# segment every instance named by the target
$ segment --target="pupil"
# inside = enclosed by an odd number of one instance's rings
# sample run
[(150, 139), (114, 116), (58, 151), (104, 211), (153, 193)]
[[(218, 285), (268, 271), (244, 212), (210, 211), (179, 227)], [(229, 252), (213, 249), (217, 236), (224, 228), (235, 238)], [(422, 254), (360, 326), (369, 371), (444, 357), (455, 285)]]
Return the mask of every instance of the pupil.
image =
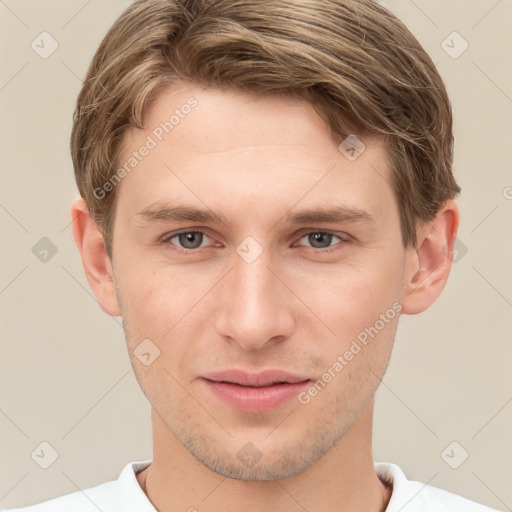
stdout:
[[(202, 233), (196, 232), (191, 232), (189, 233), (183, 233), (179, 235), (180, 241), (180, 242), (185, 248), (189, 248), (193, 249), (199, 247), (201, 243), (201, 239)], [(198, 237), (199, 243), (194, 246), (194, 238)]]
[[(179, 235), (180, 243), (186, 248), (197, 248), (200, 246), (202, 233), (196, 232), (190, 232), (188, 233), (183, 233)], [(326, 233), (322, 233), (313, 233), (309, 235), (310, 241), (314, 247), (328, 247), (332, 240), (332, 235)], [(194, 240), (197, 236), (196, 245), (194, 245)], [(326, 243), (326, 245), (322, 245), (322, 242)], [(316, 245), (319, 243), (321, 245)]]
[(323, 247), (327, 247), (329, 246), (331, 241), (332, 241), (332, 235), (331, 235), (327, 233), (312, 233), (314, 234), (310, 234), (310, 241), (314, 247), (319, 247), (315, 244), (318, 242), (322, 243), (322, 239), (326, 238), (327, 244), (324, 246), (320, 246), (320, 248)]

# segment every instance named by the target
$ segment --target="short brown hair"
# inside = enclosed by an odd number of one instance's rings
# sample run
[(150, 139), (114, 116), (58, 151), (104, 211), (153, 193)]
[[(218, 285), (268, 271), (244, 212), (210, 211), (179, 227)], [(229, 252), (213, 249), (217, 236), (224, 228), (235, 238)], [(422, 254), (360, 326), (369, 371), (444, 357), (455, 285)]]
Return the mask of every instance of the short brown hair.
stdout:
[(417, 245), (416, 229), (419, 223), (431, 220), (445, 201), (461, 192), (452, 174), (453, 152), (452, 113), (445, 85), (431, 59), (411, 32), (389, 11), (372, 0), (138, 0), (124, 11), (105, 36), (95, 54), (77, 100), (71, 139), (71, 151), (78, 188), (103, 236), (110, 256), (115, 212), (116, 188), (100, 199), (95, 193), (116, 173), (124, 135), (131, 127), (144, 128), (144, 112), (153, 99), (177, 80), (185, 80), (200, 85), (218, 85), (257, 94), (285, 94), (304, 99), (314, 106), (340, 142), (350, 134), (380, 136), (385, 140), (388, 159), (393, 178), (392, 186), (399, 206), (403, 246)]

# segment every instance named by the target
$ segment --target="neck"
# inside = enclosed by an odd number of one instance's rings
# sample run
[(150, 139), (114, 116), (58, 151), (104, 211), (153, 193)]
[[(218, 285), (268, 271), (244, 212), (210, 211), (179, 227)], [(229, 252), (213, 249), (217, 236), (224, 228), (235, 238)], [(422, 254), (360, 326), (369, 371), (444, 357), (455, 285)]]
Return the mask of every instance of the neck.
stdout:
[(212, 471), (187, 451), (176, 439), (153, 409), (152, 414), (154, 450), (155, 455), (150, 466), (137, 475), (138, 482), (158, 512), (172, 512), (176, 510), (191, 511), (205, 509), (214, 512), (246, 512), (267, 511), (269, 507), (286, 512), (322, 512), (360, 510), (371, 512), (384, 512), (391, 496), (391, 489), (386, 487), (375, 474), (371, 448), (371, 433), (373, 410), (373, 400), (371, 400), (350, 428), (333, 448), (303, 472), (288, 478), (265, 481), (246, 481), (227, 478)]

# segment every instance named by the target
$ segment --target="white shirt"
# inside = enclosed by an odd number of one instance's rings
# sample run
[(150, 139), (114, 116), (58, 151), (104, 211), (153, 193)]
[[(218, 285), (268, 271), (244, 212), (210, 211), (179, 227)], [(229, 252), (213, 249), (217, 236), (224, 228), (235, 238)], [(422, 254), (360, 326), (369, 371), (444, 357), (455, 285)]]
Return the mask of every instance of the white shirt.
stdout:
[[(7, 512), (99, 512), (157, 512), (143, 491), (136, 478), (136, 474), (144, 469), (150, 464), (152, 460), (130, 462), (126, 465), (117, 480), (110, 481), (84, 490), (70, 493), (36, 504), (25, 507), (5, 510)], [(393, 484), (393, 491), (386, 512), (497, 512), (496, 510), (472, 501), (450, 492), (415, 481), (409, 481), (399, 466), (392, 463), (381, 462), (374, 464), (376, 473), (382, 482)]]

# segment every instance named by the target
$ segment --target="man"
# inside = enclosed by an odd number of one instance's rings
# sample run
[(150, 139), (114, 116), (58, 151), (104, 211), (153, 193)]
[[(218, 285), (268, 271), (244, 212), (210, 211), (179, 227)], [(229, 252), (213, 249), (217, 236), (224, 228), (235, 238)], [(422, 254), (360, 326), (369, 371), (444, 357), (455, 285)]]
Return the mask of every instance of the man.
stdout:
[(459, 218), (454, 198), (460, 190), (452, 174), (453, 142), (451, 108), (442, 79), (418, 41), (393, 15), (372, 0), (140, 0), (127, 9), (104, 38), (92, 62), (76, 106), (71, 147), (77, 182), (82, 198), (72, 205), (73, 232), (89, 282), (103, 311), (122, 318), (133, 370), (152, 407), (154, 459), (128, 463), (117, 480), (18, 510), (35, 511), (297, 511), (488, 511), (492, 509), (440, 489), (408, 480), (397, 464), (373, 462), (371, 441), (374, 395), (387, 368), (400, 315), (421, 313), (435, 301), (447, 281)]

